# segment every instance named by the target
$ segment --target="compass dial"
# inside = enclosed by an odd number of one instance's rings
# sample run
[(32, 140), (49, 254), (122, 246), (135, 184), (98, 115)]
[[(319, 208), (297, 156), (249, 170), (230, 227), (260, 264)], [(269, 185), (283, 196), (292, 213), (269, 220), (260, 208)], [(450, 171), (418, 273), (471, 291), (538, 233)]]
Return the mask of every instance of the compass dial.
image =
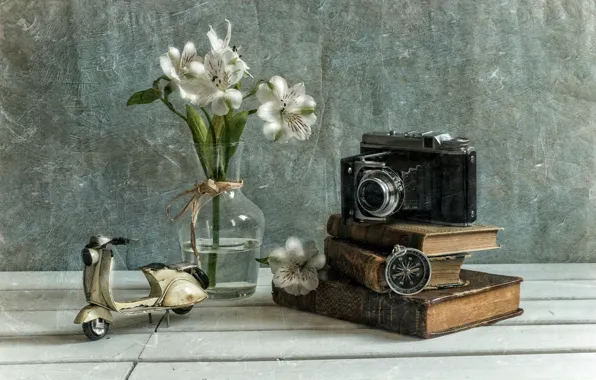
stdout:
[(407, 248), (400, 246), (396, 246), (391, 255), (387, 258), (385, 276), (386, 274), (386, 280), (392, 290), (396, 293), (402, 295), (411, 295), (419, 293), (430, 282), (431, 270), (430, 263), (427, 257), (421, 251), (411, 248)]

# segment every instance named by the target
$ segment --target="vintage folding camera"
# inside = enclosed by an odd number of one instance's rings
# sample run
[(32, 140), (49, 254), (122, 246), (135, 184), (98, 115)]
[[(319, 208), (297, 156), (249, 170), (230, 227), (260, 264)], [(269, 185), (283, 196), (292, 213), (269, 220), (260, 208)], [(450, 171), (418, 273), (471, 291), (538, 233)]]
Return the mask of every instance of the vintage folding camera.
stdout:
[(458, 137), (454, 138), (447, 133), (419, 132), (398, 133), (394, 131), (367, 133), (362, 136), (360, 155), (343, 158), (341, 162), (341, 192), (342, 214), (344, 221), (351, 218), (357, 221), (385, 221), (400, 220), (460, 226), (472, 225), (476, 219), (476, 152), (467, 138)]

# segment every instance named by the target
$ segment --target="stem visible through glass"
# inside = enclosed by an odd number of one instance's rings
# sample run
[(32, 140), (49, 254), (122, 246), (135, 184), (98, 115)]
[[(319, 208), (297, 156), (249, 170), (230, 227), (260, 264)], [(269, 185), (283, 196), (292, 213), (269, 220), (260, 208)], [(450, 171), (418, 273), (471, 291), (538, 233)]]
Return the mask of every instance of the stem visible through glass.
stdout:
[[(213, 252), (208, 255), (208, 276), (210, 280), (210, 287), (215, 287), (217, 282), (216, 280), (218, 256), (218, 252), (220, 244), (220, 196), (215, 196), (212, 200), (212, 215), (213, 231), (212, 248)], [(216, 164), (215, 166), (214, 181), (226, 181), (226, 174), (223, 169), (225, 159), (222, 155), (222, 148), (225, 152), (226, 147), (220, 145), (214, 148), (216, 157), (215, 160)]]
[(219, 249), (220, 239), (220, 196), (215, 196), (212, 200), (212, 212), (213, 234), (212, 248), (214, 252), (210, 253), (208, 256), (208, 276), (210, 280), (210, 287), (216, 287), (216, 276), (218, 256), (217, 250)]

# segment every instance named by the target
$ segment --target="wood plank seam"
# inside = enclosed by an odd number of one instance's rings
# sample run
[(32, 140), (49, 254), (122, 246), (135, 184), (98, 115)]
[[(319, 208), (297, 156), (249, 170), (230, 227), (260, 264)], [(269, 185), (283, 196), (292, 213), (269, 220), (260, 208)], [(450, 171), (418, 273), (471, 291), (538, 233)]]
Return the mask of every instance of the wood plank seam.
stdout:
[(139, 359), (138, 363), (227, 363), (250, 362), (274, 362), (313, 361), (349, 360), (368, 359), (389, 359), (412, 358), (438, 358), (461, 357), (511, 356), (549, 355), (570, 354), (591, 354), (596, 353), (596, 348), (588, 350), (565, 350), (531, 351), (515, 350), (497, 353), (493, 352), (485, 352), (463, 351), (455, 353), (438, 354), (424, 353), (407, 353), (390, 355), (386, 354), (378, 354), (369, 356), (361, 355), (362, 356), (350, 355), (343, 356), (337, 355), (324, 355), (313, 357), (292, 356), (290, 360), (283, 357), (272, 358), (266, 357), (240, 358), (236, 360), (205, 358), (197, 359), (171, 359), (163, 358), (156, 360)]

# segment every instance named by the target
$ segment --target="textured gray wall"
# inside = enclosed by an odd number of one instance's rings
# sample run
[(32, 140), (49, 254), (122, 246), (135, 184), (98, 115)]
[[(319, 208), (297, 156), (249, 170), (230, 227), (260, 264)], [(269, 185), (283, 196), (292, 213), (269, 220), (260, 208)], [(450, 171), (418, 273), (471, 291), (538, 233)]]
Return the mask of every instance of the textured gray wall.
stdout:
[(245, 193), (263, 209), (267, 220), (265, 252), (291, 234), (322, 241), (327, 215), (339, 209), (339, 158), (357, 152), (361, 132), (391, 128), (410, 130), (444, 130), (471, 137), (479, 153), (479, 220), (504, 226), (500, 252), (475, 254), (475, 262), (573, 262), (596, 261), (596, 48), (596, 7), (593, 1), (423, 1), (417, 0), (205, 1), (89, 1), (65, 0), (43, 1), (3, 0), (0, 5), (0, 270), (80, 269), (79, 251), (89, 235), (99, 232), (141, 238), (144, 242), (122, 253), (118, 266), (131, 268), (151, 261), (179, 259), (175, 230), (163, 215), (169, 198), (195, 181), (192, 156), (188, 155), (189, 131), (164, 106), (124, 107), (130, 93), (147, 87), (160, 73), (157, 58), (170, 45), (181, 47), (187, 39), (195, 41), (203, 52), (208, 47), (205, 35), (210, 23), (222, 32), (226, 16), (234, 24), (233, 43), (243, 46), (243, 57), (258, 78), (281, 74), (291, 82), (303, 81), (318, 103), (318, 122), (309, 143), (284, 146), (264, 142), (259, 120), (250, 121), (246, 132)]

